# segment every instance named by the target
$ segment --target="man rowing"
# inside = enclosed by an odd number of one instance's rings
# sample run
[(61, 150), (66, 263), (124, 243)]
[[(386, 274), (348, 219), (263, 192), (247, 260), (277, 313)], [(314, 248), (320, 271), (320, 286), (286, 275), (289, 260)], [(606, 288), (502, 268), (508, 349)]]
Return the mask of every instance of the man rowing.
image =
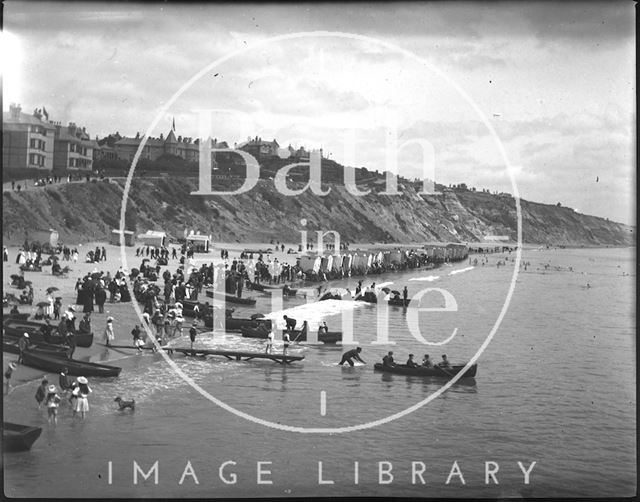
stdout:
[(349, 350), (342, 355), (342, 359), (338, 364), (342, 366), (345, 362), (348, 362), (350, 366), (354, 366), (353, 358), (354, 359), (365, 364), (367, 363), (360, 358), (361, 347), (357, 347), (356, 349)]
[(383, 366), (387, 367), (391, 367), (395, 366), (395, 363), (393, 357), (393, 351), (389, 351), (388, 354), (383, 357)]

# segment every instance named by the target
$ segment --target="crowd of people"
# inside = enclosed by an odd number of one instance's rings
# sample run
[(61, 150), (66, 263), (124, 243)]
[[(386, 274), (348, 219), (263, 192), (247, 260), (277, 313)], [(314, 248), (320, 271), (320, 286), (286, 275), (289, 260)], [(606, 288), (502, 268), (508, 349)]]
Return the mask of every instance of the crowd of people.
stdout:
[(59, 374), (59, 390), (55, 384), (50, 384), (46, 377), (42, 380), (35, 393), (35, 398), (38, 404), (38, 409), (47, 408), (48, 423), (51, 427), (57, 425), (58, 414), (58, 410), (61, 404), (68, 402), (70, 408), (72, 412), (72, 418), (74, 419), (79, 415), (82, 420), (85, 420), (85, 415), (89, 410), (89, 406), (88, 397), (92, 392), (86, 377), (80, 376), (76, 380), (72, 381), (68, 375), (68, 371), (66, 368)]

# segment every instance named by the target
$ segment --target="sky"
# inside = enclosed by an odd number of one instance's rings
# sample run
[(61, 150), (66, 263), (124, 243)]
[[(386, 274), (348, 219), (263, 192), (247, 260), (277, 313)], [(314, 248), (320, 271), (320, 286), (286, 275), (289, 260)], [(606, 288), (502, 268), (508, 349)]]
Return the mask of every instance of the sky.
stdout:
[(199, 4), (18, 2), (7, 0), (4, 5), (4, 28), (2, 38), (3, 110), (18, 102), (26, 112), (45, 106), (52, 120), (84, 126), (93, 138), (111, 133), (167, 135), (175, 118), (176, 135), (194, 137), (210, 135), (233, 145), (255, 136), (289, 145), (323, 149), (323, 155), (349, 165), (383, 171), (397, 166), (399, 174), (411, 178), (433, 177), (441, 184), (457, 183), (498, 192), (518, 193), (527, 200), (569, 206), (581, 212), (635, 225), (635, 17), (633, 2), (457, 2), (366, 4)]

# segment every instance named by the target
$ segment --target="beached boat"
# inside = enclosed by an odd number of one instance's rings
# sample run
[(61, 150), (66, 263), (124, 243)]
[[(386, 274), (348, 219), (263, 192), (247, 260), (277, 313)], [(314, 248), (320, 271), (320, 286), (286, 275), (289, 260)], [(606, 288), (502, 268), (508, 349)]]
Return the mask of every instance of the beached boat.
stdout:
[[(56, 355), (59, 357), (68, 357), (71, 351), (69, 346), (64, 345), (60, 345), (41, 343), (39, 344), (34, 344), (30, 345), (28, 350), (41, 352), (47, 354)], [(6, 353), (10, 353), (19, 354), (20, 352), (17, 341), (13, 340), (9, 341), (3, 339), (3, 351)]]
[(225, 320), (225, 331), (237, 332), (241, 332), (242, 328), (257, 328), (260, 326), (265, 326), (266, 329), (271, 329), (271, 319), (254, 318), (256, 319), (248, 318), (235, 318), (228, 316)]
[(12, 314), (12, 313), (3, 314), (3, 322), (4, 322), (9, 319), (27, 320), (30, 316), (31, 314), (27, 312), (23, 313), (17, 313)]
[(3, 444), (2, 449), (7, 452), (12, 451), (25, 451), (30, 449), (34, 442), (38, 439), (42, 432), (42, 428), (3, 421)]
[(254, 305), (256, 302), (256, 300), (252, 298), (239, 298), (236, 296), (219, 292), (216, 292), (208, 290), (206, 293), (207, 297), (213, 298), (230, 303), (245, 305)]
[[(382, 363), (374, 363), (374, 371), (414, 376), (447, 378), (447, 380), (458, 374), (466, 365), (455, 365), (448, 368), (442, 368), (438, 366), (430, 367), (421, 366), (415, 367), (410, 367), (401, 364), (397, 364), (391, 367), (383, 365)], [(471, 378), (475, 377), (477, 370), (477, 364), (473, 364), (464, 375), (463, 378)]]
[(23, 362), (27, 365), (42, 370), (50, 372), (59, 373), (66, 367), (69, 375), (83, 376), (88, 377), (109, 377), (118, 376), (121, 371), (120, 367), (111, 366), (60, 357), (35, 351), (26, 351), (23, 355)]
[[(55, 326), (33, 321), (10, 318), (3, 322), (3, 329), (5, 337), (17, 339), (21, 337), (25, 332), (29, 334), (30, 342), (35, 343), (66, 344), (66, 338), (60, 334)], [(77, 333), (74, 334), (76, 346), (81, 347), (90, 347), (93, 342), (93, 333)]]
[[(250, 327), (244, 327), (240, 329), (243, 337), (266, 339), (270, 330), (262, 326), (256, 328)], [(318, 334), (318, 343), (333, 344), (342, 340), (342, 332), (329, 332)], [(300, 342), (307, 341), (307, 334), (302, 334), (300, 330), (294, 330), (289, 332), (289, 335), (291, 342), (297, 341)]]

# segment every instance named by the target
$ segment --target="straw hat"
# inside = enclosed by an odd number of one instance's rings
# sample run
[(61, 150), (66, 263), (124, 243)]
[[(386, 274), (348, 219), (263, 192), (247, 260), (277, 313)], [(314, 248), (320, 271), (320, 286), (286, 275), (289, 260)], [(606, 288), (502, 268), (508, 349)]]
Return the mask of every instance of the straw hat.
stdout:
[(77, 380), (79, 384), (87, 384), (88, 382), (88, 380), (83, 376), (79, 376)]
[(113, 317), (109, 316), (107, 319), (107, 322), (113, 322), (114, 318), (113, 320)]
[(55, 393), (57, 391), (56, 386), (52, 384), (48, 388), (48, 392), (51, 393)]
[(9, 367), (13, 370), (15, 370), (17, 367), (17, 365), (13, 362), (12, 361), (9, 365)]
[(25, 332), (23, 335), (24, 337), (29, 338), (29, 334)]

